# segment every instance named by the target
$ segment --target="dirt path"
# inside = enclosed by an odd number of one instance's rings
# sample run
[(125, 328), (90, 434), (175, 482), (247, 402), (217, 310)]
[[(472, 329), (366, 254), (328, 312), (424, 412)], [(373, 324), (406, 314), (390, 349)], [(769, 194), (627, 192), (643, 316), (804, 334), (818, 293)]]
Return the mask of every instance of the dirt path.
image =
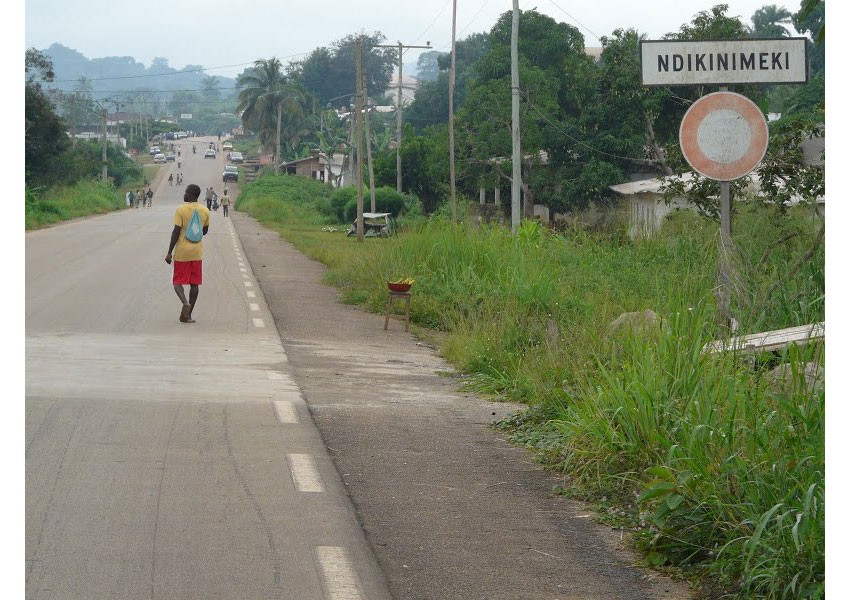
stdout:
[(325, 267), (305, 257), (274, 233), (243, 213), (231, 212), (244, 249), (273, 315), (297, 382), (300, 386), (396, 599), (577, 599), (689, 599), (687, 586), (633, 566), (636, 558), (621, 545), (620, 534), (590, 520), (587, 507), (551, 494), (556, 481), (536, 464), (528, 451), (514, 447), (488, 425), (522, 407), (489, 402), (456, 390), (456, 380), (444, 374), (452, 370), (432, 349), (420, 343), (395, 320), (385, 332), (382, 317), (339, 303), (336, 290), (321, 283)]

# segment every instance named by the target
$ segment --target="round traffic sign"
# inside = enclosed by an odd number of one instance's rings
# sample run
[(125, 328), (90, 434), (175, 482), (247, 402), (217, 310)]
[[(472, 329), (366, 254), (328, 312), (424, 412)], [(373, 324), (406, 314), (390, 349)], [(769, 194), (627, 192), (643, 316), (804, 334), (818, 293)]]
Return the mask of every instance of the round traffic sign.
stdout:
[(743, 95), (731, 92), (715, 92), (702, 97), (689, 108), (681, 122), (679, 135), (681, 148), (684, 156), (693, 169), (708, 178), (721, 181), (729, 181), (742, 177), (752, 171), (764, 157), (768, 142), (768, 127), (765, 117), (757, 105)]

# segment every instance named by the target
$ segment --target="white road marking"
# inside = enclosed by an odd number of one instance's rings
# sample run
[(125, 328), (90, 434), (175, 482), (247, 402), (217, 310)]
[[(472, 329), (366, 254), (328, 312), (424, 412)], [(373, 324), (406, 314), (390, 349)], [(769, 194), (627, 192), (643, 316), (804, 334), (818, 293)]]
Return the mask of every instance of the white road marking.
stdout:
[(240, 267), (240, 271), (243, 272), (247, 272), (247, 271), (244, 267)]
[(248, 298), (256, 298), (256, 296), (255, 292), (251, 291), (247, 291), (246, 294)]
[(269, 380), (283, 380), (283, 374), (279, 372), (275, 371), (267, 371), (267, 373)]
[(361, 596), (355, 571), (348, 556), (347, 550), (342, 547), (321, 546), (316, 548), (316, 556), (322, 573), (325, 586), (327, 600), (360, 600)]
[(275, 401), (274, 406), (278, 421), (282, 424), (298, 424), (299, 422), (298, 416), (293, 403), (288, 401)]
[(249, 281), (245, 281), (243, 282), (245, 286), (246, 287), (252, 287), (252, 283)]
[(252, 321), (254, 326), (258, 328), (264, 328), (265, 326), (263, 319), (259, 318), (253, 318)]
[(249, 309), (252, 311), (259, 311), (260, 309), (259, 305), (255, 303), (249, 303)]
[(324, 492), (324, 487), (313, 457), (308, 454), (287, 454), (287, 461), (289, 466), (292, 479), (296, 489), (300, 492), (311, 493)]

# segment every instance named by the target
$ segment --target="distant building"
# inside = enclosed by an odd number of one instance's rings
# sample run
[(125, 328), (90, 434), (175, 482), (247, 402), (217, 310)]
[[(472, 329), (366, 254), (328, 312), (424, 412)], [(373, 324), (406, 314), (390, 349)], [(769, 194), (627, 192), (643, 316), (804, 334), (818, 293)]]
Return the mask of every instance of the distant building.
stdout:
[(341, 153), (334, 153), (330, 158), (324, 153), (314, 151), (311, 156), (287, 162), (281, 164), (281, 172), (291, 175), (299, 175), (323, 182), (329, 182), (335, 187), (343, 187), (349, 184), (343, 170), (343, 166), (345, 155)]

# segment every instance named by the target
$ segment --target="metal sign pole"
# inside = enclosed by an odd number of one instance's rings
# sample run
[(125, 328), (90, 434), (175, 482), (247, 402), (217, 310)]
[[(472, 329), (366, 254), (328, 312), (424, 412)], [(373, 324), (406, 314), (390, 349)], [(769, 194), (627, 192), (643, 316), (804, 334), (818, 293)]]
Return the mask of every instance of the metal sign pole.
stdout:
[[(732, 269), (730, 253), (732, 248), (731, 227), (731, 198), (729, 181), (720, 181), (720, 237), (721, 243), (719, 304), (720, 316), (724, 324), (731, 328), (732, 321), (731, 308), (731, 285)], [(719, 91), (723, 92), (728, 91), (728, 86), (720, 86)]]

